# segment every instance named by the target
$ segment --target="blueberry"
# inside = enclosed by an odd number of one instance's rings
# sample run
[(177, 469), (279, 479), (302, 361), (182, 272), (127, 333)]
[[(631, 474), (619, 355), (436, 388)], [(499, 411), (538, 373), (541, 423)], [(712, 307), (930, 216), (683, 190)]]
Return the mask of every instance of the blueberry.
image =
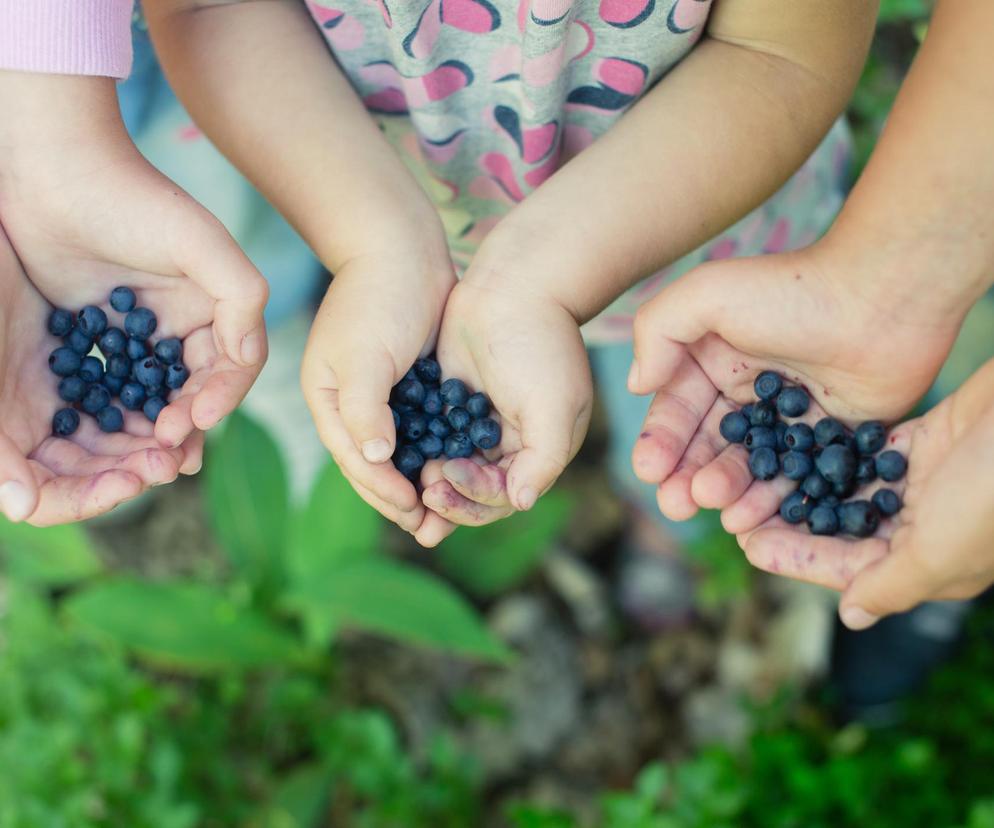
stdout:
[(136, 382), (129, 382), (124, 384), (120, 391), (120, 400), (122, 405), (129, 410), (140, 410), (146, 399), (146, 390), (142, 385)]
[(415, 445), (418, 451), (427, 459), (436, 459), (442, 455), (444, 448), (443, 440), (433, 434), (428, 433), (418, 440)]
[(782, 378), (778, 373), (771, 371), (764, 371), (757, 376), (754, 383), (754, 389), (756, 394), (761, 400), (768, 401), (773, 401), (780, 392), (783, 386)]
[(774, 428), (760, 427), (757, 426), (750, 429), (746, 435), (744, 442), (745, 447), (750, 451), (754, 451), (761, 448), (769, 448), (775, 450), (777, 445), (777, 437)]
[(817, 456), (816, 465), (818, 471), (825, 479), (834, 484), (844, 484), (854, 479), (857, 463), (855, 455), (847, 446), (834, 444), (827, 447)]
[(882, 422), (874, 420), (862, 423), (855, 430), (855, 438), (857, 451), (863, 455), (874, 455), (882, 449), (886, 440), (887, 429)]
[(162, 385), (165, 378), (165, 370), (155, 357), (148, 357), (139, 362), (133, 364), (134, 378), (148, 389), (155, 388)]
[(111, 400), (110, 392), (102, 385), (91, 385), (87, 390), (81, 403), (83, 410), (90, 414), (96, 415), (101, 410), (110, 404)]
[(394, 408), (390, 408), (393, 416), (395, 430), (399, 431), (400, 425), (400, 413)]
[(782, 501), (779, 512), (783, 520), (790, 524), (798, 524), (806, 520), (815, 506), (812, 500), (799, 491), (795, 491)]
[(877, 473), (881, 479), (887, 482), (894, 482), (901, 479), (905, 475), (907, 468), (907, 462), (904, 456), (898, 452), (893, 450), (887, 450), (876, 457), (876, 467)]
[(166, 368), (165, 384), (167, 388), (175, 390), (181, 388), (189, 378), (190, 372), (188, 368), (181, 363), (173, 363)]
[(454, 431), (459, 432), (465, 432), (469, 427), (472, 419), (466, 409), (461, 407), (454, 407), (448, 413), (447, 417), (449, 424)]
[(432, 417), (441, 415), (444, 409), (444, 405), (442, 402), (440, 392), (437, 388), (430, 388), (426, 390), (425, 397), (422, 408), (425, 414)]
[(110, 327), (98, 338), (98, 344), (101, 351), (106, 358), (114, 354), (124, 354), (128, 343), (127, 337), (121, 329), (114, 327)]
[(775, 407), (767, 401), (760, 401), (753, 404), (750, 420), (751, 426), (759, 426), (773, 428), (777, 420), (777, 413)]
[(754, 403), (750, 403), (745, 405), (740, 409), (740, 413), (744, 416), (751, 426), (752, 424), (752, 415), (754, 408)]
[(416, 377), (424, 383), (429, 384), (439, 384), (442, 372), (439, 364), (435, 359), (429, 358), (423, 358), (416, 361), (413, 368)]
[(87, 388), (86, 382), (78, 376), (68, 376), (61, 380), (58, 387), (58, 392), (59, 396), (63, 401), (72, 403), (81, 401), (86, 392)]
[(417, 441), (427, 433), (427, 419), (423, 413), (414, 411), (401, 413), (400, 432), (403, 438), (411, 442)]
[(47, 328), (52, 335), (59, 337), (64, 337), (73, 329), (73, 316), (71, 312), (67, 310), (55, 308), (48, 317)]
[(421, 453), (415, 448), (411, 446), (402, 446), (395, 452), (393, 460), (396, 467), (403, 475), (409, 479), (414, 480), (424, 465), (425, 460)]
[(831, 494), (824, 497), (819, 500), (819, 505), (828, 506), (834, 509), (838, 506), (841, 502), (840, 498), (833, 494)]
[(780, 420), (775, 423), (774, 430), (776, 435), (777, 441), (776, 449), (778, 453), (783, 453), (789, 450), (785, 442), (786, 432), (788, 427), (786, 423)]
[(776, 477), (779, 471), (779, 462), (776, 453), (772, 448), (764, 447), (757, 449), (750, 454), (748, 463), (751, 474), (756, 479), (764, 481), (769, 481)]
[(847, 430), (843, 424), (834, 418), (826, 417), (817, 422), (814, 428), (814, 437), (816, 445), (823, 448), (830, 445), (844, 443), (848, 436)]
[(486, 418), (490, 413), (492, 409), (491, 402), (485, 394), (479, 392), (471, 395), (465, 404), (465, 408), (474, 419)]
[(719, 431), (722, 437), (730, 443), (742, 443), (744, 440), (750, 428), (750, 423), (746, 416), (740, 411), (732, 411), (723, 416), (719, 425)]
[(777, 409), (782, 416), (789, 417), (799, 417), (806, 413), (810, 405), (810, 396), (803, 388), (796, 386), (788, 386), (781, 391), (777, 397), (776, 404)]
[(52, 372), (59, 376), (64, 377), (75, 374), (80, 368), (81, 360), (80, 355), (73, 349), (64, 346), (54, 350), (51, 354), (48, 361), (49, 366)]
[(856, 481), (861, 485), (868, 484), (877, 478), (875, 463), (873, 457), (862, 456), (858, 458), (855, 476)]
[(857, 491), (858, 485), (854, 476), (853, 478), (845, 482), (832, 484), (832, 492), (840, 501), (845, 500), (852, 496)]
[(167, 402), (162, 397), (150, 397), (145, 402), (142, 408), (143, 412), (147, 419), (154, 423), (163, 409), (167, 406)]
[(445, 404), (453, 407), (464, 406), (469, 397), (469, 392), (465, 384), (459, 379), (451, 378), (442, 383), (440, 390), (442, 399)]
[(115, 406), (109, 405), (99, 411), (96, 416), (99, 428), (103, 431), (109, 433), (118, 432), (122, 430), (123, 426), (123, 415), (120, 409)]
[(81, 360), (78, 374), (81, 379), (88, 383), (96, 383), (100, 382), (104, 374), (104, 367), (100, 360), (92, 356), (87, 356)]
[(81, 356), (89, 354), (93, 346), (93, 340), (82, 332), (78, 327), (74, 327), (64, 339), (64, 344)]
[(899, 495), (891, 489), (883, 488), (876, 491), (871, 498), (872, 503), (883, 517), (889, 517), (894, 515), (902, 509), (903, 503)]
[(401, 381), (411, 381), (418, 380), (418, 377), (413, 367), (413, 365), (407, 372), (404, 376)]
[(452, 429), (448, 421), (445, 417), (437, 416), (431, 418), (428, 423), (428, 432), (444, 440), (447, 437), (452, 433)]
[(106, 373), (116, 378), (124, 380), (128, 378), (132, 369), (132, 362), (128, 357), (122, 354), (114, 354), (107, 358), (106, 367)]
[(812, 509), (808, 516), (808, 525), (812, 534), (817, 535), (835, 535), (839, 529), (839, 520), (835, 507), (822, 503), (820, 503)]
[(113, 289), (110, 295), (110, 305), (116, 311), (125, 314), (133, 310), (136, 304), (136, 296), (133, 290), (127, 287), (122, 286)]
[(74, 433), (77, 429), (80, 422), (80, 418), (78, 412), (71, 408), (63, 408), (56, 412), (53, 418), (52, 425), (52, 431), (56, 436), (67, 437)]
[(404, 379), (394, 388), (393, 397), (397, 403), (411, 406), (413, 408), (420, 408), (424, 402), (425, 398), (425, 389), (422, 383), (416, 379)]
[(468, 433), (473, 445), (482, 450), (488, 450), (496, 447), (500, 443), (501, 437), (501, 427), (495, 420), (487, 417), (474, 420), (470, 426)]
[(177, 338), (168, 338), (159, 341), (154, 348), (154, 354), (164, 365), (169, 365), (181, 361), (183, 350), (183, 346), (181, 340)]
[(832, 484), (815, 471), (805, 478), (800, 487), (800, 491), (813, 498), (820, 500), (830, 495), (832, 491)]
[(815, 444), (814, 433), (811, 427), (803, 423), (796, 423), (789, 426), (785, 435), (785, 442), (788, 448), (799, 451), (809, 451), (814, 448)]
[(102, 381), (105, 388), (114, 396), (120, 394), (126, 382), (126, 378), (117, 377), (105, 373)]
[(793, 481), (803, 481), (814, 472), (814, 463), (810, 455), (797, 451), (789, 451), (781, 458), (781, 465), (784, 475), (789, 479)]
[(138, 307), (127, 313), (124, 324), (125, 330), (129, 337), (145, 340), (149, 338), (154, 332), (157, 326), (157, 319), (154, 313), (150, 309)]
[(105, 312), (97, 306), (89, 305), (80, 310), (77, 317), (77, 325), (81, 332), (88, 337), (91, 341), (95, 339), (106, 330), (107, 324), (107, 317)]
[(467, 458), (473, 455), (473, 445), (469, 436), (464, 433), (455, 433), (446, 438), (444, 444), (444, 453), (449, 459)]
[(126, 354), (129, 359), (136, 361), (144, 359), (148, 354), (148, 349), (144, 340), (137, 338), (129, 338), (126, 347)]
[(862, 538), (868, 537), (874, 534), (880, 524), (880, 516), (876, 508), (869, 501), (859, 500), (840, 504), (837, 509), (841, 532), (847, 534)]

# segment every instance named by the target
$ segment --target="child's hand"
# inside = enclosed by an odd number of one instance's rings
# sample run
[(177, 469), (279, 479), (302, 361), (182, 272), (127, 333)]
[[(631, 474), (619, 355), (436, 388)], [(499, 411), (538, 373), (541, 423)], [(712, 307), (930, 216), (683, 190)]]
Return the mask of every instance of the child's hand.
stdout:
[[(732, 406), (754, 400), (753, 381), (761, 370), (772, 369), (805, 386), (823, 410), (849, 423), (867, 419), (893, 419), (907, 412), (932, 383), (954, 340), (963, 314), (939, 314), (925, 303), (905, 301), (882, 267), (859, 269), (822, 245), (795, 253), (710, 263), (692, 271), (643, 307), (636, 320), (636, 360), (628, 384), (634, 393), (657, 392), (633, 455), (634, 472), (644, 481), (659, 485), (657, 499), (662, 513), (675, 520), (688, 519), (700, 508), (723, 508), (739, 500), (752, 483), (741, 452), (726, 445), (717, 432), (720, 419)], [(739, 532), (735, 511), (726, 514), (728, 531)]]
[(909, 469), (906, 481), (888, 485), (903, 493), (904, 507), (894, 518), (884, 521), (877, 537), (861, 540), (814, 536), (759, 511), (753, 515), (762, 524), (739, 534), (740, 544), (753, 564), (767, 571), (819, 584), (844, 592), (840, 608), (841, 619), (851, 628), (863, 629), (889, 613), (905, 611), (926, 600), (961, 599), (978, 595), (994, 582), (994, 530), (989, 519), (994, 507), (994, 361), (989, 362), (950, 398), (921, 418), (903, 424), (894, 430), (894, 447), (908, 455)]
[[(468, 459), (429, 464), (425, 469), (423, 503), (458, 525), (481, 525), (505, 517), (513, 511), (530, 509), (540, 495), (551, 487), (578, 450), (587, 432), (592, 406), (592, 384), (589, 363), (576, 320), (559, 304), (526, 288), (527, 281), (514, 280), (510, 273), (495, 273), (474, 263), (448, 300), (437, 352), (446, 375), (461, 378), (471, 387), (485, 391), (503, 421), (502, 445), (492, 453), (493, 463), (483, 466)], [(428, 546), (442, 539), (420, 531), (417, 538)]]
[(152, 427), (140, 413), (127, 415), (124, 433), (106, 434), (100, 431), (94, 419), (84, 415), (79, 429), (70, 440), (51, 436), (53, 414), (64, 405), (56, 395), (57, 378), (49, 372), (47, 357), (58, 343), (46, 331), (46, 321), (51, 309), (24, 274), (4, 234), (0, 231), (0, 430), (0, 509), (11, 521), (27, 520), (36, 525), (49, 525), (85, 519), (106, 512), (119, 503), (140, 494), (145, 488), (170, 482), (180, 473), (194, 473), (200, 466), (204, 435), (196, 433), (177, 448), (165, 449), (152, 437)]

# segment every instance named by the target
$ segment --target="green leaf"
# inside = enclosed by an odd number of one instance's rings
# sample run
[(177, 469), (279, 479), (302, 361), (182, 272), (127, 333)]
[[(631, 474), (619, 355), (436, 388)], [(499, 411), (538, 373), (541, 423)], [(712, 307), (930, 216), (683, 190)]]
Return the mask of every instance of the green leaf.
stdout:
[(297, 642), (290, 634), (250, 608), (236, 606), (222, 594), (206, 585), (184, 582), (147, 582), (130, 578), (116, 578), (98, 583), (71, 596), (64, 604), (70, 618), (87, 628), (110, 637), (129, 650), (153, 663), (174, 669), (198, 673), (225, 672), (296, 661), (301, 655)]
[(323, 608), (340, 626), (357, 628), (444, 650), (496, 660), (505, 660), (509, 654), (505, 647), (492, 636), (466, 601), (442, 581), (414, 568), (385, 561), (368, 560), (341, 569), (326, 580), (294, 583), (289, 603), (298, 610)]
[(263, 428), (244, 414), (236, 411), (229, 417), (223, 433), (212, 445), (205, 471), (209, 506), (220, 541), (232, 562), (253, 584), (272, 588), (282, 580), (282, 561), (287, 539), (289, 504), (285, 469), (276, 444)]
[[(282, 823), (296, 828), (312, 828), (317, 825), (327, 809), (330, 797), (331, 781), (329, 771), (319, 763), (311, 763), (296, 768), (281, 780), (273, 798), (275, 807), (280, 816), (285, 817)], [(271, 817), (270, 821), (280, 823)]]
[(0, 517), (0, 545), (8, 572), (16, 579), (53, 586), (69, 585), (92, 576), (102, 571), (103, 567), (91, 544), (86, 531), (78, 524), (38, 528), (22, 523), (12, 523)]
[(563, 530), (574, 509), (574, 499), (562, 491), (553, 490), (538, 501), (532, 510), (514, 515), (504, 520), (480, 528), (461, 529), (449, 537), (437, 548), (438, 563), (447, 574), (475, 595), (482, 597), (490, 597), (505, 591), (525, 578), (537, 565)]

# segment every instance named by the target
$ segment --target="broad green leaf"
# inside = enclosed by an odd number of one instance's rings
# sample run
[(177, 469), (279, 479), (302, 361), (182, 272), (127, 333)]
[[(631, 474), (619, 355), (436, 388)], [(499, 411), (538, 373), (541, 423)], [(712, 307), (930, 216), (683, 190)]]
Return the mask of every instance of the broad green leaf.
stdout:
[(271, 588), (280, 582), (282, 575), (282, 559), (287, 541), (289, 503), (285, 469), (276, 444), (262, 427), (241, 412), (236, 412), (229, 417), (222, 434), (211, 446), (205, 470), (209, 508), (221, 543), (233, 564), (253, 583)]
[(463, 598), (442, 581), (417, 569), (383, 560), (368, 560), (341, 569), (325, 580), (296, 583), (292, 588), (291, 604), (298, 608), (307, 607), (311, 612), (322, 608), (343, 627), (353, 627), (444, 650), (496, 660), (508, 658), (508, 652), (500, 642), (491, 635), (472, 608)]
[(569, 520), (574, 504), (572, 498), (563, 491), (553, 490), (540, 499), (530, 511), (516, 514), (504, 520), (480, 528), (461, 529), (449, 537), (437, 549), (437, 560), (447, 574), (475, 595), (490, 597), (505, 591), (519, 582), (529, 574), (548, 551)]
[(330, 772), (319, 763), (311, 763), (296, 768), (281, 780), (273, 798), (275, 813), (283, 817), (282, 822), (272, 817), (268, 820), (267, 828), (271, 822), (273, 828), (280, 824), (285, 824), (294, 828), (315, 828), (325, 814), (329, 801), (331, 786)]
[(110, 637), (128, 649), (156, 664), (191, 672), (225, 672), (296, 661), (300, 656), (299, 645), (289, 633), (252, 609), (235, 606), (222, 593), (205, 585), (187, 582), (148, 582), (130, 578), (116, 578), (98, 583), (71, 596), (65, 603), (65, 610), (71, 619), (88, 628)]
[(78, 524), (38, 528), (22, 523), (12, 523), (0, 517), (0, 547), (5, 565), (10, 574), (17, 579), (54, 586), (63, 586), (88, 578), (102, 571), (103, 567), (92, 546), (85, 530)]

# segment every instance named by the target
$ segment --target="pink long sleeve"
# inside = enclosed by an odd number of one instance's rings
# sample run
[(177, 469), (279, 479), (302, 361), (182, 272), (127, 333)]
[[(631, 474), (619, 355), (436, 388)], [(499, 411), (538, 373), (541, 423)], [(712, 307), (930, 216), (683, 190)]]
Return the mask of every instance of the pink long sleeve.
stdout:
[(50, 73), (106, 76), (123, 79), (129, 74), (132, 60), (131, 23), (133, 0), (0, 0), (0, 69)]

